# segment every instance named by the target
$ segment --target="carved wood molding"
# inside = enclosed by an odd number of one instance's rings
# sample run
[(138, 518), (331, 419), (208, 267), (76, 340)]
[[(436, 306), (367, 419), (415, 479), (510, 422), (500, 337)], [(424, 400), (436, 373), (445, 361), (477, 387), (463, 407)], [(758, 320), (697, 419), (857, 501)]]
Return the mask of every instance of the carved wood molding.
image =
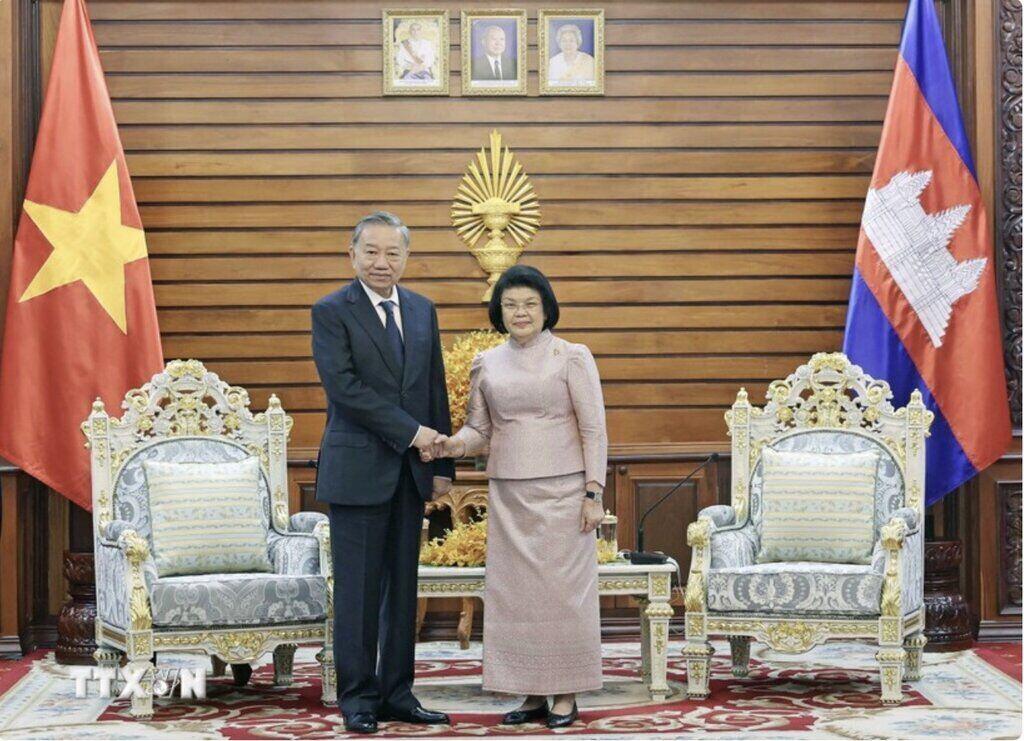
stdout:
[(999, 608), (1000, 614), (1021, 614), (1022, 602), (1022, 527), (1022, 487), (1019, 482), (1007, 483), (999, 483), (997, 490), (997, 499), (1000, 523), (999, 534), (999, 557), (1000, 561)]
[(1021, 427), (1022, 379), (1021, 352), (1022, 273), (1021, 268), (1021, 179), (1022, 49), (1021, 0), (1000, 0), (997, 30), (997, 64), (996, 171), (996, 254), (1000, 264), (1000, 298), (1002, 314), (1004, 353), (1012, 419), (1014, 426)]

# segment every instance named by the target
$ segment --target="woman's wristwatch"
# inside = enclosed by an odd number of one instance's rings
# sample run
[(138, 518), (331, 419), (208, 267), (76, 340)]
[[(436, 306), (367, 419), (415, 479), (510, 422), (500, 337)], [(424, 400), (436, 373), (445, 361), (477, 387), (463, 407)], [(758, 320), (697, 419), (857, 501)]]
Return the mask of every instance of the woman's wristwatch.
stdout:
[(597, 502), (598, 503), (602, 503), (602, 493), (591, 490), (587, 490), (585, 496), (586, 498)]

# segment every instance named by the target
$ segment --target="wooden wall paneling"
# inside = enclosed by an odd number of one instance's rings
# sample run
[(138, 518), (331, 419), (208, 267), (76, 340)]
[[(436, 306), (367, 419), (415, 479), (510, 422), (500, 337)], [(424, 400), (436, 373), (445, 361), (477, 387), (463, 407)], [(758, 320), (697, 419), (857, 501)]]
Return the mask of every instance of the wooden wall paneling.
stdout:
[[(682, 479), (696, 468), (717, 447), (697, 444), (675, 446), (672, 453), (639, 455), (611, 454), (610, 461), (614, 476), (615, 512), (618, 518), (618, 540), (621, 549), (636, 549), (637, 528), (643, 514)], [(645, 549), (660, 550), (677, 560), (684, 575), (688, 572), (690, 553), (685, 541), (685, 530), (688, 524), (695, 521), (700, 510), (720, 502), (718, 462), (704, 469), (673, 493), (647, 519), (645, 525)], [(632, 598), (618, 598), (615, 604), (619, 609), (631, 606)], [(649, 416), (656, 417), (660, 412), (653, 411)], [(677, 596), (673, 604), (681, 605)]]
[[(58, 614), (68, 595), (68, 582), (64, 568), (64, 553), (70, 549), (71, 503), (67, 498), (50, 489), (45, 488), (47, 533), (46, 546), (46, 578), (44, 583), (46, 590), (46, 615)], [(86, 550), (90, 552), (93, 550), (91, 539)]]
[[(460, 175), (493, 126), (498, 126), (533, 178), (542, 202), (543, 228), (522, 259), (551, 274), (563, 307), (562, 334), (593, 346), (604, 378), (612, 441), (621, 444), (725, 439), (721, 411), (741, 384), (762, 393), (768, 381), (785, 375), (813, 351), (839, 348), (861, 206), (878, 142), (904, 3), (606, 2), (608, 95), (592, 99), (536, 98), (507, 98), (385, 98), (380, 95), (380, 3), (295, 0), (280, 2), (131, 2), (96, 0), (89, 7), (148, 237), (161, 325), (168, 356), (202, 357), (229, 381), (249, 386), (259, 404), (276, 391), (296, 417), (292, 454), (311, 456), (323, 425), (323, 399), (310, 358), (308, 306), (352, 275), (342, 251), (353, 221), (372, 208), (389, 207), (411, 223), (414, 242), (407, 283), (437, 302), (445, 338), (486, 325), (480, 272), (448, 225), (448, 209)], [(531, 73), (535, 78), (535, 10), (551, 3), (529, 2)], [(452, 28), (453, 79), (461, 73), (457, 13)]]
[(315, 511), (327, 514), (330, 505), (317, 501), (315, 495), (316, 470), (312, 465), (316, 457), (316, 447), (306, 450), (300, 450), (298, 456), (294, 455), (294, 450), (289, 463), (289, 512), (294, 513), (305, 511)]
[(996, 495), (999, 517), (999, 576), (998, 607), (1000, 616), (1020, 616), (1022, 608), (1022, 559), (1024, 555), (1022, 551), (1022, 482), (1016, 482), (1002, 482), (997, 486)]
[[(0, 4), (0, 275), (9, 276), (11, 253), (16, 227), (16, 215), (19, 211), (16, 183), (18, 175), (17, 154), (21, 150), (19, 139), (20, 118), (18, 88), (18, 76), (20, 53), (20, 29), (19, 4), (11, 2)], [(0, 325), (2, 327), (6, 304), (7, 281), (3, 281), (4, 285), (0, 290)]]
[[(338, 48), (265, 48), (258, 57), (236, 48), (204, 48), (184, 49), (111, 47), (101, 50), (101, 61), (106, 71), (159, 74), (182, 72), (268, 73), (273, 72), (341, 72), (378, 73), (381, 65), (380, 50), (364, 47)], [(812, 68), (828, 72), (851, 71), (892, 71), (895, 61), (895, 49), (881, 47), (823, 48), (778, 48), (766, 53), (765, 49), (709, 47), (623, 47), (605, 64), (608, 71), (636, 72), (640, 71), (699, 72), (711, 67), (730, 72), (801, 71)], [(460, 71), (461, 55), (453, 52), (450, 66), (453, 71)], [(476, 117), (487, 111), (487, 106), (477, 109), (466, 114)]]
[(4, 467), (0, 472), (0, 657), (18, 657), (32, 648), (28, 638), (28, 628), (32, 620), (33, 584), (31, 577), (35, 551), (32, 547), (33, 532), (37, 524), (30, 503), (29, 480), (13, 467)]
[(1021, 606), (1021, 438), (1018, 432), (1007, 455), (977, 476), (967, 488), (963, 526), (965, 532), (967, 576), (966, 594), (977, 622), (979, 640), (1020, 640), (1022, 627)]
[[(38, 104), (37, 83), (37, 42), (38, 19), (35, 6), (27, 0), (12, 0), (0, 4), (0, 335), (5, 317), (12, 250), (22, 203)], [(29, 480), (0, 459), (0, 598), (0, 655), (15, 656), (33, 647), (30, 626), (35, 598), (33, 574), (39, 552), (34, 548), (37, 522), (33, 511)]]
[[(379, 18), (381, 3), (358, 0), (254, 0), (246, 2), (227, 0), (196, 2), (189, 0), (126, 2), (122, 0), (93, 0), (89, 6), (93, 20), (165, 21), (186, 18), (197, 20), (311, 19), (330, 20), (352, 20)], [(637, 18), (698, 21), (710, 19), (769, 20), (773, 19), (845, 21), (874, 20), (902, 21), (904, 7), (886, 0), (866, 1), (841, 0), (826, 4), (799, 2), (779, 2), (719, 0), (713, 4), (691, 0), (645, 2), (641, 0), (612, 0), (603, 4), (607, 11), (621, 15), (627, 11)], [(551, 7), (545, 0), (524, 0), (516, 6), (526, 9), (533, 18), (538, 9)], [(419, 0), (394, 0), (387, 7), (402, 8), (417, 7), (422, 4)], [(433, 6), (453, 12), (463, 7), (459, 3), (439, 2)]]
[(39, 89), (41, 101), (44, 95), (48, 81), (59, 24), (63, 6), (63, 0), (39, 0), (39, 32), (38, 30), (40, 80)]
[[(704, 20), (696, 24), (685, 19), (658, 18), (651, 21), (624, 18), (630, 7), (623, 5), (617, 18), (606, 8), (606, 44), (610, 46), (676, 46), (680, 45), (731, 46), (769, 46), (780, 45), (821, 46), (882, 46), (898, 44), (901, 23), (897, 20), (862, 22), (819, 20), (814, 23), (812, 34), (804, 20)], [(379, 40), (378, 30), (364, 21), (379, 22), (379, 12), (363, 19), (347, 20), (320, 19), (260, 20), (238, 23), (238, 19), (197, 21), (193, 19), (107, 23), (96, 17), (94, 27), (97, 43), (106, 48), (143, 46), (152, 48), (181, 46), (183, 38), (196, 47), (246, 46), (348, 46), (374, 44)], [(529, 18), (528, 40), (531, 47), (536, 47), (535, 15)], [(451, 45), (458, 49), (458, 23), (452, 22)]]
[[(314, 153), (298, 151), (250, 152), (236, 153), (229, 150), (211, 151), (126, 151), (134, 182), (145, 175), (200, 175), (251, 176), (272, 173), (279, 175), (368, 175), (401, 172), (407, 178), (424, 174), (448, 173), (457, 186), (458, 176), (470, 159), (472, 152), (432, 152), (428, 158), (412, 150), (372, 152), (322, 150)], [(839, 149), (838, 143), (831, 148), (797, 151), (774, 151), (760, 147), (747, 151), (727, 151), (715, 152), (686, 150), (657, 152), (631, 151), (628, 157), (595, 156), (589, 151), (529, 151), (530, 175), (569, 173), (574, 174), (699, 174), (712, 171), (723, 174), (828, 174), (872, 171), (874, 153), (869, 150)], [(735, 219), (715, 227), (722, 229), (726, 237), (737, 224)], [(449, 244), (459, 244), (450, 230), (444, 229)], [(552, 240), (549, 231), (540, 231), (537, 240)], [(689, 233), (676, 234), (684, 242)]]
[(7, 301), (8, 279), (14, 239), (21, 210), (36, 125), (36, 117), (39, 103), (38, 82), (39, 68), (35, 61), (38, 57), (38, 7), (29, 0), (13, 0), (0, 5), (0, 279), (0, 334), (2, 334)]

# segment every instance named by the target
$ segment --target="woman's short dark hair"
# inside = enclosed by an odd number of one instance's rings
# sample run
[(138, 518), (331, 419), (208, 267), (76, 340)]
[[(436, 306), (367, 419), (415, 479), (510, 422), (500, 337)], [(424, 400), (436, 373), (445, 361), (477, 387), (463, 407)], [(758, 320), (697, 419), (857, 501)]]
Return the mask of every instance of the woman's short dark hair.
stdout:
[(540, 271), (533, 267), (525, 265), (515, 265), (504, 272), (499, 278), (494, 287), (488, 309), (489, 318), (495, 330), (504, 334), (509, 333), (503, 322), (501, 304), (503, 294), (506, 289), (514, 287), (526, 287), (536, 290), (541, 297), (545, 319), (543, 330), (554, 328), (559, 320), (559, 306), (549, 281)]

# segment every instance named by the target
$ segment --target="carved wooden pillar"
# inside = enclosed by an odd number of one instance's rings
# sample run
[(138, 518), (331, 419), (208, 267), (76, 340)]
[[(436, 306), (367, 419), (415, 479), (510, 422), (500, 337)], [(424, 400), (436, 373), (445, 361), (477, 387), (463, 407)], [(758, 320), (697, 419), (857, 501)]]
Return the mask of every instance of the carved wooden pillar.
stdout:
[(960, 591), (960, 570), (963, 557), (963, 547), (960, 540), (928, 540), (925, 545), (925, 571), (924, 596), (926, 611), (926, 627), (925, 634), (928, 639), (927, 648), (931, 650), (957, 650), (969, 647), (973, 641), (970, 607)]
[(1003, 614), (1021, 614), (1022, 606), (1022, 534), (1022, 488), (1020, 481), (1001, 484), (997, 491), (1000, 523), (999, 532), (1000, 571), (999, 588), (999, 603)]
[(62, 664), (94, 664), (93, 653), (97, 647), (95, 641), (96, 598), (94, 560), (93, 553), (78, 553), (64, 551), (64, 573), (68, 583), (69, 598), (58, 616), (57, 629), (56, 661)]
[(972, 615), (978, 626), (978, 641), (1020, 640), (1022, 611), (1022, 531), (1021, 437), (1016, 435), (1011, 452), (977, 476), (975, 487), (964, 500), (967, 507), (962, 519), (969, 547), (966, 566), (967, 583)]
[(1022, 269), (1021, 262), (1022, 240), (1022, 34), (1020, 0), (999, 0), (996, 22), (996, 66), (994, 123), (996, 148), (994, 160), (995, 178), (994, 217), (998, 284), (999, 288), (1004, 351), (1012, 424), (1017, 429), (1021, 428), (1022, 330)]

